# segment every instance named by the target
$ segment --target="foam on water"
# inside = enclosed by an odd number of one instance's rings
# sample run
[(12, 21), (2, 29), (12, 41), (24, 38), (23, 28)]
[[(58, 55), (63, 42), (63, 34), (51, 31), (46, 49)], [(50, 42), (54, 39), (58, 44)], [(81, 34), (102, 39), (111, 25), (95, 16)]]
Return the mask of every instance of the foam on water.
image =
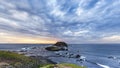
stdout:
[(98, 63), (96, 64), (104, 68), (111, 68), (109, 66)]

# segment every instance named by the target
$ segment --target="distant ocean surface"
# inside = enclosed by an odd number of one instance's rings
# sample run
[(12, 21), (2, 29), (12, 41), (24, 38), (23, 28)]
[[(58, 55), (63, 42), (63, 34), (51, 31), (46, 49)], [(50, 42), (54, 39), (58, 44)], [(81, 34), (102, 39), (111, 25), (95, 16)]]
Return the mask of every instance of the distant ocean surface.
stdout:
[[(48, 58), (59, 63), (66, 63), (64, 62), (70, 63), (74, 63), (74, 64), (86, 66), (88, 68), (120, 68), (120, 44), (72, 44), (70, 45), (69, 46), (69, 53), (78, 54), (82, 55), (82, 56), (86, 57), (86, 61), (82, 63), (77, 61), (73, 58), (57, 57), (50, 57)], [(0, 44), (0, 50), (17, 50), (22, 48), (33, 47), (45, 47), (49, 45), (37, 44)], [(46, 54), (50, 52), (45, 52)], [(112, 58), (107, 58), (110, 57), (111, 57), (112, 55)]]

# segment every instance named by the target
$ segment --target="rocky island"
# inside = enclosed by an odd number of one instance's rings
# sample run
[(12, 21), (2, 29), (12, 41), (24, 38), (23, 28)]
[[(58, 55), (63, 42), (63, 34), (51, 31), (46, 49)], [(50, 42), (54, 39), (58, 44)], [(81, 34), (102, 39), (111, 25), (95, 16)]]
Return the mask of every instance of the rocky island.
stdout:
[(64, 50), (68, 50), (68, 46), (67, 43), (63, 42), (58, 42), (53, 45), (45, 48), (46, 50), (51, 51), (57, 51)]

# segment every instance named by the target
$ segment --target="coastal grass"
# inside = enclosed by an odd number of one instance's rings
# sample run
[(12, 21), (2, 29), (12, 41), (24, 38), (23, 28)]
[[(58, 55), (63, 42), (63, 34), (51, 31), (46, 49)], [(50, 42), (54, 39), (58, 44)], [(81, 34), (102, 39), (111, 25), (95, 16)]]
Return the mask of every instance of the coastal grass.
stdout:
[(61, 63), (63, 64), (57, 64), (53, 65), (53, 64), (46, 65), (42, 67), (39, 68), (55, 68), (53, 67), (60, 68), (85, 68), (87, 67), (80, 66), (73, 64), (65, 63)]
[(38, 65), (38, 61), (30, 57), (29, 57), (22, 55), (12, 52), (8, 51), (0, 51), (0, 62), (2, 63), (3, 62), (7, 63), (11, 66), (18, 68), (37, 68), (39, 64)]
[(0, 60), (12, 60), (16, 61), (29, 62), (31, 61), (31, 59), (27, 57), (13, 52), (7, 51), (0, 51)]

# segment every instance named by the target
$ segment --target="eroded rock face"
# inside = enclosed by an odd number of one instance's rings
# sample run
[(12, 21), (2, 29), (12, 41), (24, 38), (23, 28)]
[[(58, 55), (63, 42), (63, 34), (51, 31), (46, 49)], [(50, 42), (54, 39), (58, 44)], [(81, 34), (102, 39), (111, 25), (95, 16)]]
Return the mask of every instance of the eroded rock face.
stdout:
[(45, 48), (46, 50), (51, 51), (57, 51), (64, 50), (68, 50), (68, 45), (64, 42), (58, 42), (53, 45)]
[(44, 48), (49, 51), (59, 51), (61, 49), (58, 47), (51, 46), (49, 47)]

